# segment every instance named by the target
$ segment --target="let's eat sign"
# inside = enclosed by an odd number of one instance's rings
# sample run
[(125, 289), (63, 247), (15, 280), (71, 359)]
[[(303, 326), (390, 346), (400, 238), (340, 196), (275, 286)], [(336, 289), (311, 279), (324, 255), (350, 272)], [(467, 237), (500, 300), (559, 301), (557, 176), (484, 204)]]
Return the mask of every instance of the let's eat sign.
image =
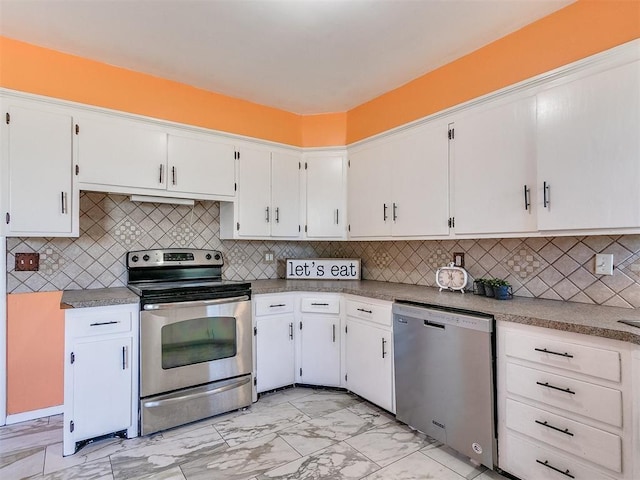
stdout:
[(339, 280), (360, 280), (360, 268), (361, 264), (360, 259), (287, 259), (286, 264), (286, 279), (316, 279)]

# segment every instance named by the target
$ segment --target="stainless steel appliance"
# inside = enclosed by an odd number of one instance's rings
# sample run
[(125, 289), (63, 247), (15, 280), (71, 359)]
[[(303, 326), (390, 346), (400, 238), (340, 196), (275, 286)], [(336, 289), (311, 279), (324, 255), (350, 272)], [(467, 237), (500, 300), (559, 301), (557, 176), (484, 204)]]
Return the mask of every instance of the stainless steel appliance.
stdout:
[(140, 332), (140, 431), (144, 435), (250, 405), (252, 400), (252, 344), (251, 291), (249, 283), (225, 282), (221, 280), (222, 254), (214, 250), (178, 249), (134, 251), (127, 253), (128, 287), (139, 295), (141, 303)]
[(393, 313), (396, 409), (397, 419), (450, 446), (479, 464), (492, 468), (496, 463), (497, 444), (495, 418), (495, 390), (494, 319), (490, 316), (411, 303), (396, 302), (393, 306)]

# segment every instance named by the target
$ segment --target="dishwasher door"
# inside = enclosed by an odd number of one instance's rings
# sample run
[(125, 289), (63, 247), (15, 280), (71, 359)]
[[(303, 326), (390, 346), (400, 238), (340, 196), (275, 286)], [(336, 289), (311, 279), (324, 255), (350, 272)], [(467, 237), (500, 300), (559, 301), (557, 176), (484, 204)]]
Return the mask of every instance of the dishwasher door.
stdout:
[(395, 303), (393, 309), (395, 381), (396, 385), (396, 415), (397, 419), (448, 445), (480, 464), (493, 469), (497, 444), (495, 434), (494, 411), (494, 385), (493, 318), (468, 315), (404, 304)]

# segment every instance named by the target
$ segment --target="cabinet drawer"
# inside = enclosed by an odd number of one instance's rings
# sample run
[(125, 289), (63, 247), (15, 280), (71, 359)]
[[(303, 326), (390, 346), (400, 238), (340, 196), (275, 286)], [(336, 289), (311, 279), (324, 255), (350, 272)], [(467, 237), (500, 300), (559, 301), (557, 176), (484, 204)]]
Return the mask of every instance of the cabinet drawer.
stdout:
[(506, 407), (506, 427), (585, 459), (617, 472), (621, 472), (622, 450), (621, 437), (583, 424), (507, 398)]
[(578, 344), (554, 340), (543, 337), (530, 336), (508, 331), (506, 335), (506, 355), (512, 357), (526, 360), (553, 367), (558, 368), (617, 382), (621, 380), (620, 363), (620, 352), (596, 348)]
[(132, 327), (132, 313), (128, 312), (98, 313), (74, 315), (73, 312), (69, 312), (66, 317), (71, 324), (69, 325), (71, 329), (73, 337), (82, 337), (117, 333), (126, 332), (130, 332)]
[(255, 304), (255, 312), (256, 316), (276, 314), (293, 312), (294, 308), (294, 298), (287, 296), (285, 297), (270, 297), (262, 298), (256, 297), (254, 298)]
[(360, 302), (351, 300), (347, 300), (346, 305), (346, 311), (348, 316), (371, 321), (380, 325), (391, 326), (392, 322), (391, 305), (385, 306), (363, 302)]
[(506, 374), (506, 387), (508, 392), (528, 398), (577, 414), (616, 426), (622, 427), (622, 395), (619, 390), (613, 389), (550, 373), (514, 364), (507, 363)]
[(597, 471), (592, 467), (583, 464), (552, 449), (548, 449), (525, 440), (515, 435), (508, 434), (501, 440), (500, 449), (500, 468), (511, 474), (523, 479), (532, 480), (569, 480), (573, 478), (577, 480), (611, 480), (611, 478)]
[(333, 298), (303, 297), (301, 300), (301, 312), (338, 314), (340, 311), (340, 303), (339, 298)]

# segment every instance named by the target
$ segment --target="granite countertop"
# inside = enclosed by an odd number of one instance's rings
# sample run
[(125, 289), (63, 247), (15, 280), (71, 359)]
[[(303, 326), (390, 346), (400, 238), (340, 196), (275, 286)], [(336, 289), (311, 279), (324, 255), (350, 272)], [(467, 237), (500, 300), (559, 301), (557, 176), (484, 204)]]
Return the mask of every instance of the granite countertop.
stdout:
[(332, 292), (349, 294), (391, 301), (406, 300), (469, 310), (491, 314), (498, 320), (602, 337), (628, 342), (640, 345), (640, 328), (618, 323), (618, 320), (640, 320), (640, 312), (635, 309), (599, 306), (569, 302), (518, 297), (505, 301), (475, 295), (471, 293), (447, 292), (439, 292), (437, 288), (366, 280), (358, 281), (281, 280), (259, 280), (251, 282), (253, 294), (275, 293), (293, 291)]
[[(490, 314), (498, 320), (602, 337), (628, 342), (640, 345), (640, 328), (618, 323), (618, 320), (640, 320), (640, 310), (600, 306), (561, 301), (516, 297), (507, 301), (501, 301), (468, 293), (462, 294), (458, 292), (439, 292), (437, 288), (366, 280), (359, 281), (301, 280), (251, 280), (253, 294), (259, 294), (304, 291), (343, 293), (390, 301), (405, 300), (469, 310)], [(78, 308), (137, 303), (140, 298), (126, 287), (111, 288), (64, 291), (61, 302), (61, 308)]]
[(80, 290), (64, 290), (61, 301), (61, 308), (65, 309), (72, 308), (80, 308), (106, 306), (125, 304), (139, 303), (139, 297), (126, 287), (115, 287), (111, 288), (90, 289)]

